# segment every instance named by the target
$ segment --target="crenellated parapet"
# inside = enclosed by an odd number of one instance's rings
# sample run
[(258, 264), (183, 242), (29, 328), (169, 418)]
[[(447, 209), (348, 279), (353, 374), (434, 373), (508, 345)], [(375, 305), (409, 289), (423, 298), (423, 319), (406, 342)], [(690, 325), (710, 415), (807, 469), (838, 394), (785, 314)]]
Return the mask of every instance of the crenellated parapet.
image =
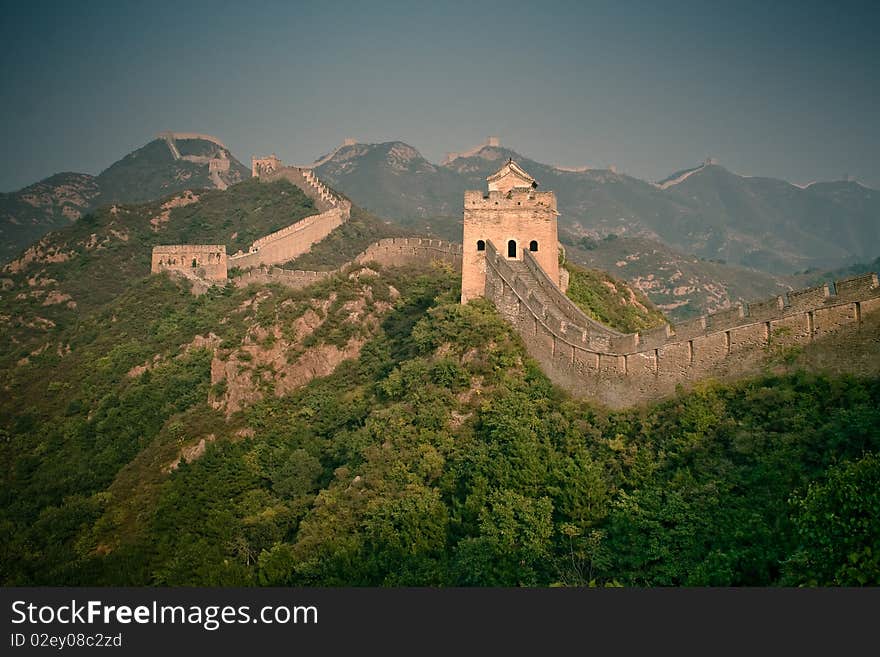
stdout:
[[(226, 280), (226, 265), (243, 269), (276, 265), (289, 261), (309, 251), (311, 247), (350, 218), (351, 202), (332, 191), (309, 170), (293, 167), (282, 167), (280, 160), (274, 154), (267, 158), (253, 158), (253, 175), (268, 180), (283, 178), (292, 182), (314, 201), (319, 212), (254, 241), (246, 252), (241, 251), (227, 258), (224, 246), (221, 269), (218, 263), (212, 263), (208, 279), (215, 281)], [(154, 254), (152, 272), (173, 268), (184, 270), (183, 266), (160, 264)], [(178, 245), (171, 247), (157, 247), (158, 249), (171, 248), (182, 248), (199, 249), (200, 245)], [(169, 140), (169, 144), (173, 145), (175, 133), (163, 133), (163, 137)], [(210, 168), (211, 173), (216, 175), (220, 169)]]
[(439, 239), (423, 238), (385, 238), (371, 245), (363, 252), (356, 257), (353, 262), (361, 264), (372, 262), (376, 262), (385, 266), (400, 266), (410, 264), (428, 264), (435, 261), (443, 261), (457, 269), (461, 269), (461, 259), (462, 249), (460, 244)]
[(350, 212), (351, 203), (333, 190), (317, 177), (311, 168), (294, 166), (284, 166), (280, 160), (273, 154), (266, 158), (252, 158), (252, 164), (253, 176), (267, 182), (283, 179), (292, 183), (301, 189), (308, 197), (312, 199), (319, 211), (324, 212), (334, 208), (341, 208), (346, 215)]
[(530, 354), (540, 362), (549, 378), (576, 395), (590, 397), (617, 408), (673, 394), (677, 387), (708, 378), (730, 378), (755, 373), (765, 363), (769, 349), (805, 345), (824, 337), (857, 335), (864, 340), (880, 342), (880, 335), (865, 332), (866, 318), (880, 316), (880, 289), (877, 274), (871, 273), (781, 295), (686, 321), (630, 334), (620, 334), (585, 316), (560, 292), (528, 253), (521, 262), (503, 257), (493, 243), (487, 245), (485, 294), (522, 337)]
[(199, 133), (178, 132), (170, 131), (166, 131), (158, 133), (157, 138), (165, 139), (166, 141), (187, 140), (198, 140), (210, 142), (225, 150), (228, 150), (224, 143), (215, 136)]
[(557, 207), (555, 193), (550, 191), (539, 191), (532, 189), (515, 189), (508, 192), (496, 191), (483, 192), (478, 190), (467, 190), (464, 194), (464, 205), (465, 209), (488, 210), (506, 210), (519, 211), (524, 209), (539, 209), (548, 208), (555, 211)]
[(239, 252), (229, 257), (230, 266), (241, 268), (276, 265), (289, 261), (309, 251), (313, 245), (321, 240), (347, 220), (348, 216), (342, 208), (335, 207), (322, 213), (310, 216), (280, 230), (260, 238), (253, 243), (247, 252)]
[(252, 283), (275, 283), (298, 289), (342, 272), (353, 264), (364, 265), (375, 263), (387, 267), (396, 267), (410, 265), (426, 265), (441, 262), (448, 264), (457, 269), (461, 268), (461, 245), (453, 242), (428, 238), (385, 238), (370, 245), (351, 261), (334, 270), (321, 272), (300, 270), (289, 270), (276, 267), (261, 267), (247, 271), (234, 279), (236, 286), (244, 287)]
[(323, 272), (300, 270), (288, 270), (275, 267), (259, 267), (245, 272), (234, 279), (237, 287), (245, 287), (250, 284), (270, 284), (274, 283), (296, 289), (303, 288), (332, 276), (335, 272)]
[(163, 271), (178, 271), (212, 281), (225, 281), (227, 277), (227, 257), (225, 245), (162, 245), (153, 247), (151, 262), (151, 273), (159, 273)]
[(263, 178), (270, 175), (283, 168), (283, 163), (273, 152), (270, 156), (262, 157), (252, 156), (252, 177), (259, 178)]

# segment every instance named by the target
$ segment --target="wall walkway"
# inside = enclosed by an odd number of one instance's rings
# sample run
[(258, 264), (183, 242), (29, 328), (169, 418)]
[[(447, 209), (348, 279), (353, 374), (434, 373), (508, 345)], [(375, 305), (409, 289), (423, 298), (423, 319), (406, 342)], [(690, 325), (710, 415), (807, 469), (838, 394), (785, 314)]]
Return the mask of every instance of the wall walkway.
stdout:
[(798, 291), (680, 323), (632, 334), (620, 334), (590, 319), (548, 287), (549, 280), (526, 251), (523, 262), (505, 259), (490, 242), (486, 254), (486, 295), (523, 338), (530, 354), (538, 361), (549, 378), (576, 396), (590, 397), (612, 407), (623, 407), (673, 394), (677, 387), (708, 378), (728, 378), (756, 373), (765, 364), (771, 348), (804, 345), (826, 336), (859, 331), (862, 338), (880, 343), (880, 337), (864, 329), (866, 317), (880, 310), (880, 287), (876, 273), (845, 279), (829, 284)]

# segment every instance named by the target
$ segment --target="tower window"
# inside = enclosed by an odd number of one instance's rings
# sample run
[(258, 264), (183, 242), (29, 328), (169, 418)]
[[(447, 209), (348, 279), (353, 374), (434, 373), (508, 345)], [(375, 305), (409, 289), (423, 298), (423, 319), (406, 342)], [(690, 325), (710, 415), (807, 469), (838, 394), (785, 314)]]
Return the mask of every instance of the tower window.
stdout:
[(529, 250), (533, 252), (537, 252), (538, 250), (538, 242), (534, 240), (531, 240), (529, 246)]
[(507, 258), (515, 258), (517, 255), (517, 246), (515, 240), (509, 240), (507, 248)]
[(485, 241), (483, 240), (478, 240), (477, 243), (477, 251), (485, 251)]
[(195, 268), (198, 266), (197, 259), (195, 258), (193, 258), (191, 266), (193, 267), (191, 268)]

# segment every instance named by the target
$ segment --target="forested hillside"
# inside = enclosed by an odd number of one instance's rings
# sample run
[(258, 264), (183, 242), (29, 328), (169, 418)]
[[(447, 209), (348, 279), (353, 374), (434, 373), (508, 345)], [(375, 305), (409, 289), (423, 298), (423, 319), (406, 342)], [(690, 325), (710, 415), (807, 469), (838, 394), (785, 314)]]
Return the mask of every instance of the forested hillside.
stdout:
[[(555, 390), (525, 353), (518, 338), (485, 301), (457, 304), (458, 277), (452, 272), (354, 268), (305, 291), (231, 287), (194, 298), (182, 283), (160, 276), (137, 280), (108, 305), (64, 329), (70, 352), (44, 351), (13, 370), (3, 396), (2, 577), (5, 584), (332, 585), (743, 585), (880, 583), (878, 504), (880, 381), (797, 374), (768, 376), (732, 386), (708, 385), (657, 406), (611, 413)], [(326, 376), (296, 364), (332, 348), (351, 355)], [(245, 375), (258, 393), (231, 408), (231, 385)]]
[(566, 294), (589, 317), (625, 333), (637, 331), (662, 325), (666, 320), (663, 314), (648, 300), (644, 294), (621, 281), (600, 270), (587, 269), (566, 261), (563, 265), (569, 274), (569, 283)]
[[(160, 244), (200, 243), (226, 245), (227, 253), (246, 250), (255, 239), (317, 213), (313, 203), (298, 187), (284, 180), (268, 183), (251, 178), (224, 191), (210, 190), (189, 191), (151, 203), (113, 206), (97, 210), (62, 230), (50, 233), (4, 268), (0, 277), (0, 337), (7, 346), (0, 353), (0, 364), (29, 357), (35, 351), (64, 349), (61, 328), (109, 302), (150, 271), (151, 247)], [(335, 230), (320, 247), (326, 251), (334, 243), (332, 251), (338, 265), (348, 259), (345, 254), (352, 251), (356, 254), (375, 239), (400, 233), (376, 218), (354, 208), (351, 225)]]

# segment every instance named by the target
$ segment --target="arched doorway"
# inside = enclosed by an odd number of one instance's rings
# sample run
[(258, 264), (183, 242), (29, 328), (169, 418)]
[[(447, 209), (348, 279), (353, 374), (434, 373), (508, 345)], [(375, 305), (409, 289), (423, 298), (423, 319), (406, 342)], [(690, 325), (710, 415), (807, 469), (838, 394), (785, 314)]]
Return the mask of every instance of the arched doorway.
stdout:
[(507, 250), (507, 258), (515, 258), (517, 255), (517, 246), (516, 241), (512, 239), (508, 241)]
[(529, 244), (529, 250), (532, 252), (537, 252), (538, 250), (538, 243), (536, 240), (532, 240)]

